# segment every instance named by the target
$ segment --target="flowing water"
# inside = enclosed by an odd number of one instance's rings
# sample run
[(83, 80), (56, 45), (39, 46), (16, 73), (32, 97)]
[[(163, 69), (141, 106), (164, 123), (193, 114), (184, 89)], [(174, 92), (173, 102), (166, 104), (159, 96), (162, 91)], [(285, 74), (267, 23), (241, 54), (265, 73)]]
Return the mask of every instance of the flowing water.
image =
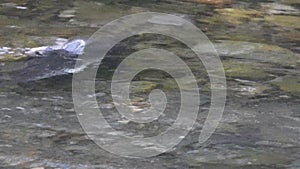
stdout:
[[(141, 168), (178, 168), (182, 169), (189, 168), (241, 168), (266, 169), (285, 168), (296, 169), (300, 168), (300, 20), (300, 2), (296, 0), (273, 0), (269, 1), (259, 0), (254, 1), (242, 0), (149, 0), (142, 1), (132, 0), (64, 0), (0, 0), (0, 153), (0, 168), (61, 168), (65, 169), (80, 168), (100, 168), (107, 169), (124, 168), (128, 169)], [(133, 133), (144, 136), (152, 136), (164, 131), (173, 123), (179, 108), (180, 99), (176, 82), (163, 72), (143, 71), (132, 83), (132, 99), (136, 106), (131, 109), (138, 110), (149, 106), (147, 99), (149, 92), (157, 87), (164, 90), (168, 96), (170, 105), (166, 107), (168, 113), (161, 119), (148, 125), (128, 122), (116, 113), (110, 94), (110, 84), (113, 71), (124, 57), (135, 51), (151, 47), (167, 49), (179, 55), (189, 65), (201, 87), (201, 104), (198, 119), (189, 135), (174, 149), (158, 156), (144, 159), (135, 159), (123, 158), (106, 152), (89, 139), (81, 127), (74, 109), (72, 97), (72, 75), (66, 75), (25, 83), (18, 83), (18, 76), (9, 73), (23, 68), (28, 56), (27, 52), (36, 47), (53, 45), (62, 41), (79, 38), (86, 39), (105, 24), (122, 16), (147, 11), (175, 14), (189, 20), (203, 31), (213, 43), (221, 58), (227, 79), (227, 100), (223, 117), (216, 131), (204, 146), (198, 143), (198, 137), (208, 112), (210, 91), (210, 82), (202, 65), (187, 47), (170, 38), (147, 34), (126, 39), (114, 47), (98, 70), (96, 85), (97, 99), (101, 104), (101, 109), (106, 112), (105, 117), (115, 129), (121, 132)]]

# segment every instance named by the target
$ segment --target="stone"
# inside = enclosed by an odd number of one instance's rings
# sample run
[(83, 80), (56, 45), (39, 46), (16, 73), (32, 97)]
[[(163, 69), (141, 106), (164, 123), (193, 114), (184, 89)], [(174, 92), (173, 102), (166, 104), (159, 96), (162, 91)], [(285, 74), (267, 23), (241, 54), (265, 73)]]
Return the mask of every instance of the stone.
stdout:
[(299, 95), (300, 91), (300, 80), (299, 76), (295, 76), (287, 75), (288, 76), (280, 77), (272, 81), (272, 85), (273, 84), (277, 86), (283, 91), (289, 93), (297, 94), (298, 93)]
[(267, 13), (272, 14), (299, 14), (299, 10), (289, 5), (287, 5), (276, 3), (262, 3), (261, 6), (267, 10)]
[(223, 5), (230, 4), (234, 1), (230, 0), (190, 0), (193, 2), (202, 3), (203, 4), (214, 5), (218, 5), (222, 6)]
[(259, 11), (251, 9), (233, 8), (224, 8), (220, 9), (216, 9), (217, 14), (214, 15), (210, 17), (205, 18), (203, 21), (204, 22), (212, 24), (228, 22), (229, 23), (237, 25), (242, 24), (245, 22), (247, 22), (253, 20), (262, 20), (263, 18), (263, 13)]
[(269, 16), (266, 16), (265, 19), (266, 21), (276, 25), (289, 28), (300, 29), (300, 17), (296, 16), (277, 15), (273, 15)]

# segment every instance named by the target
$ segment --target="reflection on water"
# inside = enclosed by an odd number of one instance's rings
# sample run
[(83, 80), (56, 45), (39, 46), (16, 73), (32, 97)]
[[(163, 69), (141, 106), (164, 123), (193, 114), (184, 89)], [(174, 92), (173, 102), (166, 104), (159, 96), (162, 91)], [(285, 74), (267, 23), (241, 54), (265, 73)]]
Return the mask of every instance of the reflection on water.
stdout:
[[(2, 0), (0, 4), (0, 151), (0, 167), (5, 168), (214, 168), (293, 168), (300, 168), (299, 112), (300, 74), (299, 48), (300, 38), (300, 3), (296, 0), (260, 1), (232, 0), (169, 0), (153, 1), (119, 0), (115, 1), (105, 0), (76, 1), (42, 0)], [(95, 145), (86, 135), (81, 128), (73, 108), (71, 89), (71, 74), (28, 83), (13, 83), (16, 77), (8, 73), (22, 67), (32, 48), (55, 45), (57, 41), (62, 39), (87, 38), (106, 23), (125, 15), (145, 11), (152, 11), (170, 13), (181, 16), (197, 25), (214, 43), (223, 63), (228, 83), (228, 99), (223, 118), (217, 130), (203, 148), (197, 144), (198, 137), (207, 114), (209, 100), (209, 81), (203, 67), (188, 48), (172, 39), (148, 35), (140, 36), (125, 40), (116, 46), (109, 54), (110, 56), (100, 68), (96, 85), (97, 98), (99, 102), (104, 103), (101, 108), (106, 112), (105, 117), (111, 122), (112, 126), (122, 132), (153, 135), (162, 132), (174, 121), (179, 106), (169, 106), (166, 116), (150, 125), (138, 125), (120, 117), (116, 112), (110, 96), (110, 79), (114, 68), (126, 56), (135, 51), (151, 47), (163, 48), (179, 55), (190, 67), (197, 77), (197, 81), (201, 88), (201, 108), (196, 125), (187, 138), (174, 150), (154, 158), (135, 160), (120, 158), (106, 152)], [(168, 75), (146, 70), (139, 75), (132, 84), (132, 99), (134, 106), (129, 108), (136, 112), (149, 106), (148, 93), (155, 88), (160, 88), (168, 94), (171, 104), (179, 102), (177, 85)]]

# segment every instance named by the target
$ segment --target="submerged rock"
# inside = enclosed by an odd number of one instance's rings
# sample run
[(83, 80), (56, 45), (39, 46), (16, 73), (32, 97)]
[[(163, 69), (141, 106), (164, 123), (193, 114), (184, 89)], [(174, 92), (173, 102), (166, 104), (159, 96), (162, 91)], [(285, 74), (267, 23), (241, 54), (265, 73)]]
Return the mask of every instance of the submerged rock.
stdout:
[(71, 73), (76, 73), (84, 68), (76, 70), (74, 68), (78, 55), (82, 55), (85, 45), (85, 41), (80, 39), (77, 40), (71, 41), (67, 43), (60, 48), (56, 46), (52, 47), (45, 47), (34, 49), (30, 52), (31, 56), (25, 61), (25, 66), (18, 70), (14, 71), (10, 73), (11, 77), (18, 82), (25, 82), (38, 80)]
[(25, 59), (27, 56), (20, 53), (11, 53), (13, 54), (7, 53), (9, 54), (0, 55), (0, 62), (5, 62), (9, 61), (7, 62), (13, 61), (17, 61)]
[(191, 1), (200, 3), (204, 4), (215, 5), (221, 5), (230, 4), (234, 1), (230, 0), (191, 0)]
[(265, 3), (261, 4), (262, 7), (267, 9), (267, 12), (270, 14), (299, 14), (299, 10), (291, 6), (277, 3)]
[(225, 61), (223, 63), (226, 76), (236, 78), (238, 78), (250, 80), (261, 80), (265, 79), (270, 75), (263, 69), (263, 65), (258, 64), (254, 64), (237, 61)]
[(240, 24), (253, 20), (262, 20), (263, 16), (263, 13), (259, 11), (251, 9), (233, 8), (223, 8), (221, 9), (216, 9), (217, 14), (210, 17), (204, 19), (203, 22), (209, 23), (211, 24), (215, 24), (227, 22), (233, 24)]
[(73, 19), (70, 22), (76, 25), (88, 26), (95, 27), (99, 27), (109, 22), (125, 15), (130, 14), (130, 10), (125, 8), (124, 9), (114, 5), (107, 5), (102, 3), (91, 1), (75, 1), (74, 4), (75, 7), (72, 9), (74, 9), (76, 14)]
[(131, 92), (136, 93), (146, 93), (151, 91), (156, 88), (157, 88), (158, 84), (154, 83), (156, 82), (144, 81), (134, 81), (131, 83), (130, 90)]
[(273, 16), (269, 16), (265, 17), (266, 21), (267, 21), (276, 25), (290, 28), (300, 29), (300, 17), (296, 16), (292, 16), (278, 15), (271, 15)]
[(273, 84), (277, 86), (283, 91), (289, 93), (299, 94), (300, 92), (300, 80), (299, 76), (291, 76), (287, 75), (289, 76), (280, 77), (272, 81)]
[(281, 3), (291, 5), (297, 5), (298, 4), (299, 6), (300, 2), (299, 0), (281, 0)]
[[(283, 66), (296, 67), (300, 62), (300, 58), (294, 53), (291, 50), (277, 46), (262, 43), (258, 43), (246, 42), (237, 41), (221, 40), (223, 41), (218, 41), (214, 45), (220, 56), (225, 57), (247, 60), (248, 62), (257, 63), (269, 63), (277, 64)], [(268, 65), (271, 66), (270, 64)]]
[(71, 10), (67, 10), (61, 11), (59, 15), (58, 16), (58, 17), (65, 18), (71, 18), (75, 17), (75, 13), (76, 11), (72, 9)]

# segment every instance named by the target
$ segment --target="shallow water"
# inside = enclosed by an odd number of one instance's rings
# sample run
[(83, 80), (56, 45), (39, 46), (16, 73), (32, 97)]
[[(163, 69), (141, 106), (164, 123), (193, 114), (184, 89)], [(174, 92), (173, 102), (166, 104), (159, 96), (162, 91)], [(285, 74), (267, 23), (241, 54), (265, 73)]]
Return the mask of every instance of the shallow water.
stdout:
[[(191, 0), (177, 1), (173, 0), (151, 1), (120, 0), (116, 1), (100, 0), (85, 1), (81, 0), (71, 1), (4, 0), (0, 2), (0, 130), (0, 168), (120, 168), (250, 168), (261, 168), (266, 169), (283, 168), (300, 169), (300, 100), (299, 96), (300, 92), (300, 24), (300, 2), (291, 0), (265, 1), (221, 1)], [(210, 84), (203, 66), (185, 46), (172, 39), (156, 36), (147, 35), (130, 38), (122, 42), (109, 53), (109, 57), (99, 69), (96, 86), (97, 100), (103, 104), (101, 108), (105, 113), (106, 118), (114, 128), (121, 132), (133, 133), (137, 135), (151, 136), (162, 132), (174, 122), (180, 101), (176, 84), (167, 74), (150, 71), (142, 72), (133, 84), (133, 99), (137, 106), (131, 109), (143, 109), (149, 106), (147, 99), (149, 92), (155, 88), (163, 89), (170, 99), (166, 114), (163, 118), (148, 125), (141, 125), (127, 121), (116, 113), (110, 94), (110, 79), (117, 64), (126, 56), (135, 51), (151, 47), (167, 49), (179, 55), (190, 67), (197, 78), (198, 85), (201, 85), (201, 109), (195, 126), (186, 138), (173, 150), (155, 157), (144, 159), (130, 159), (118, 157), (103, 150), (87, 137), (79, 124), (74, 108), (72, 97), (72, 75), (60, 76), (28, 83), (15, 83), (9, 72), (21, 68), (27, 57), (26, 52), (34, 47), (54, 45), (58, 38), (71, 39), (88, 37), (106, 23), (125, 15), (145, 11), (165, 12), (182, 16), (199, 27), (213, 42), (221, 58), (227, 78), (228, 92), (227, 101), (222, 120), (216, 131), (204, 146), (198, 144), (198, 137), (206, 117), (209, 104)]]

